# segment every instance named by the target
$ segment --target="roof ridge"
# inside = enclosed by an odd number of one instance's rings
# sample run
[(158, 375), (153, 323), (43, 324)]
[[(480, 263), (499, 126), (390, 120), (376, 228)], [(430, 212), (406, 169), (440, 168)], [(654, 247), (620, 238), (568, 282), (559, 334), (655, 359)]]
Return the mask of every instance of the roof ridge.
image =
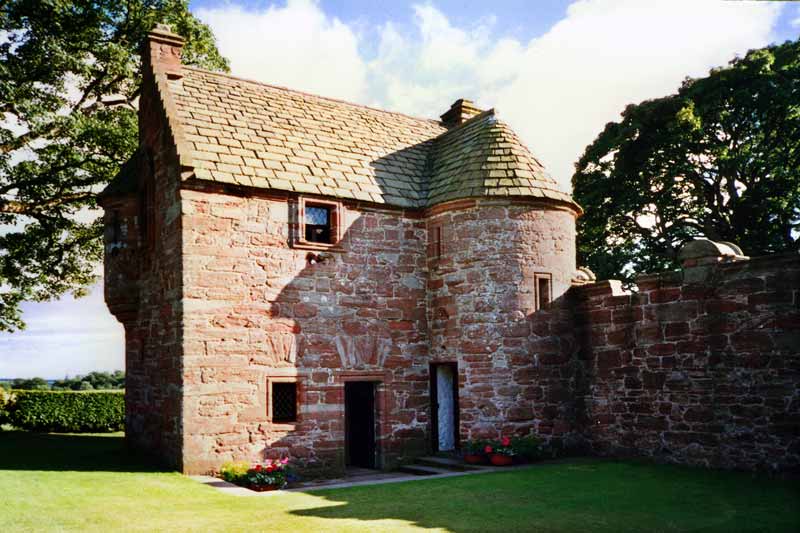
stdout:
[(316, 98), (350, 106), (392, 115), (395, 115), (440, 126), (444, 128), (440, 120), (414, 116), (406, 113), (388, 110), (357, 103), (338, 98), (316, 94), (283, 86), (268, 83), (227, 73), (209, 70), (198, 67), (183, 65), (182, 68), (208, 74), (271, 88), (288, 92)]

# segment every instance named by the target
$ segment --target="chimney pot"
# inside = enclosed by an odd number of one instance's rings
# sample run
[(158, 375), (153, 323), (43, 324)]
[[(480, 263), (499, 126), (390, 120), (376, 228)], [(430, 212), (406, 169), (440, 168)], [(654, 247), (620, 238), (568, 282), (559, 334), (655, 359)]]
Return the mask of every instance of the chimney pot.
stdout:
[(464, 123), (471, 118), (479, 114), (484, 111), (475, 106), (473, 102), (467, 99), (462, 98), (455, 101), (447, 112), (440, 116), (442, 124), (448, 128), (452, 128)]

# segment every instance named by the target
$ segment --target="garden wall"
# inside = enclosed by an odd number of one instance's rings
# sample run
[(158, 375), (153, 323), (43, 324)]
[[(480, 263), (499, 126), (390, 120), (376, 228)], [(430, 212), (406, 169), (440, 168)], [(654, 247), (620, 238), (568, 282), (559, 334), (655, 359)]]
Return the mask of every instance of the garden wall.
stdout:
[(800, 256), (792, 253), (730, 262), (687, 261), (684, 271), (638, 278), (638, 293), (623, 294), (618, 282), (601, 282), (574, 289), (576, 331), (583, 376), (578, 380), (575, 401), (583, 404), (585, 441), (594, 453), (644, 455), (676, 463), (731, 468), (775, 470), (797, 468), (800, 464)]

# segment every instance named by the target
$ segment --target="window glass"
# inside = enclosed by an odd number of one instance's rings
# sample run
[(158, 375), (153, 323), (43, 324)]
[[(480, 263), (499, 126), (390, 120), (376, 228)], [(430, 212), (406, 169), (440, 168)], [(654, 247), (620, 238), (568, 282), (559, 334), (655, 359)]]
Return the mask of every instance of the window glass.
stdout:
[(272, 410), (271, 417), (273, 422), (295, 422), (297, 417), (296, 390), (296, 383), (292, 383), (272, 382), (272, 391), (271, 406)]
[(329, 225), (329, 208), (310, 206), (306, 206), (305, 215), (306, 224), (317, 225)]
[(309, 242), (326, 243), (331, 243), (331, 208), (320, 206), (305, 206), (305, 240)]

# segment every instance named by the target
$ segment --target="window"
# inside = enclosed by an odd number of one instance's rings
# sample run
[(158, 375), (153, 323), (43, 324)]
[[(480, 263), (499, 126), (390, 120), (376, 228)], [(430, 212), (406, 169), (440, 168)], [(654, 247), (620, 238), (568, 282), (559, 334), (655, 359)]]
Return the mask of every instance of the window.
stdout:
[(297, 418), (297, 384), (294, 382), (271, 382), (271, 418), (272, 422), (277, 423), (296, 422)]
[(339, 232), (342, 209), (339, 202), (307, 199), (300, 197), (298, 204), (299, 233), (297, 243), (302, 247), (321, 249), (328, 248), (338, 243), (340, 237)]
[(310, 205), (306, 205), (305, 210), (305, 238), (307, 242), (324, 243), (331, 243), (331, 211), (330, 207)]
[(111, 240), (112, 244), (116, 245), (121, 244), (122, 240), (122, 235), (120, 215), (119, 210), (112, 210), (112, 236)]
[(552, 299), (551, 275), (542, 273), (542, 274), (535, 274), (536, 310), (543, 309), (549, 305)]
[(438, 225), (431, 228), (430, 233), (430, 256), (436, 258), (440, 257), (442, 254), (442, 227)]

